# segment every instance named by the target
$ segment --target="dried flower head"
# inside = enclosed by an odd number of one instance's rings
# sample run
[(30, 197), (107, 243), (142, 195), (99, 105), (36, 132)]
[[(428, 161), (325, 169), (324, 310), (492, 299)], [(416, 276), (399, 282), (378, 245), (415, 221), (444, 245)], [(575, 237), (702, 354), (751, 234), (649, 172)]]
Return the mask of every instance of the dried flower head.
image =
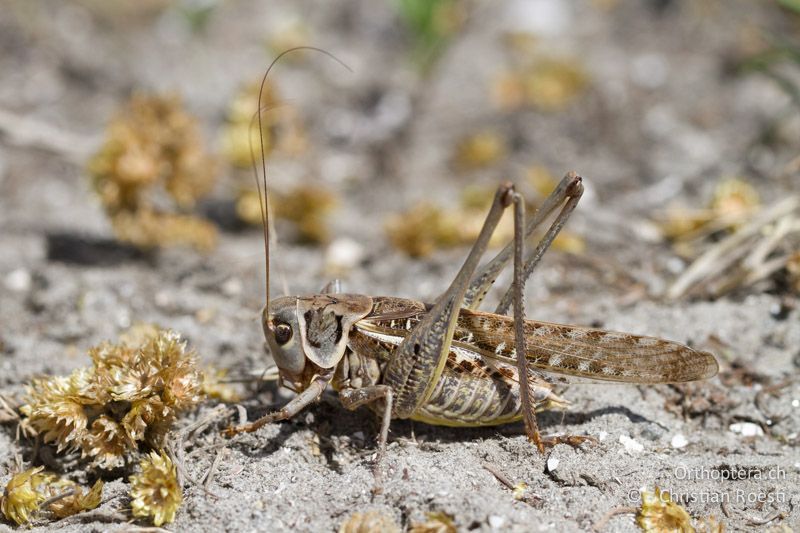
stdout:
[(514, 485), (512, 492), (513, 499), (521, 501), (524, 500), (529, 487), (526, 482), (521, 481)]
[(110, 123), (105, 143), (99, 152), (89, 161), (88, 168), (94, 189), (98, 194), (119, 239), (142, 248), (180, 244), (188, 244), (206, 250), (213, 245), (216, 233), (212, 224), (188, 213), (198, 200), (207, 194), (214, 185), (215, 165), (202, 146), (199, 128), (194, 118), (184, 111), (179, 98), (135, 95), (124, 110)]
[(201, 378), (193, 353), (187, 352), (185, 343), (176, 332), (159, 330), (151, 326), (138, 326), (125, 335), (118, 344), (103, 343), (89, 350), (94, 366), (77, 370), (65, 377), (58, 376), (34, 380), (28, 389), (28, 404), (20, 409), (28, 418), (31, 426), (42, 434), (44, 442), (56, 444), (58, 451), (78, 450), (98, 468), (111, 468), (122, 466), (130, 453), (138, 451), (141, 444), (160, 448), (166, 433), (178, 414), (195, 406), (202, 399)]
[(41, 504), (48, 496), (40, 488), (46, 475), (40, 474), (45, 467), (36, 467), (14, 475), (7, 484), (0, 502), (0, 509), (7, 520), (14, 521), (17, 525), (28, 523)]
[(640, 527), (646, 532), (658, 532), (667, 531), (685, 533), (694, 533), (694, 529), (691, 523), (691, 517), (683, 507), (673, 501), (667, 491), (661, 491), (657, 486), (653, 492), (641, 491), (642, 505), (636, 519)]
[[(260, 154), (261, 140), (258, 134), (258, 126), (255, 114), (258, 108), (259, 91), (261, 84), (260, 80), (256, 83), (249, 83), (241, 88), (229, 106), (227, 123), (222, 132), (221, 143), (223, 153), (228, 161), (235, 166), (249, 169), (253, 163), (253, 156)], [(306, 134), (299, 116), (291, 106), (284, 105), (274, 84), (266, 81), (261, 98), (262, 118), (261, 120), (265, 157), (275, 151), (294, 156), (301, 155), (307, 148)]]
[[(101, 503), (103, 482), (99, 479), (88, 492), (84, 493), (84, 488), (72, 481), (60, 477), (51, 473), (43, 472), (43, 467), (35, 467), (27, 470), (13, 476), (6, 486), (4, 493), (0, 499), (0, 510), (7, 519), (19, 524), (28, 523), (37, 512), (47, 510), (56, 518), (64, 518), (86, 510), (94, 509)], [(48, 500), (52, 501), (45, 509), (40, 509), (41, 505)]]
[[(337, 197), (328, 190), (317, 185), (300, 185), (287, 192), (283, 192), (275, 190), (270, 191), (270, 208), (275, 217), (292, 223), (296, 229), (297, 239), (301, 242), (316, 244), (325, 243), (330, 239), (330, 235), (327, 222), (327, 216), (338, 203)], [(237, 214), (241, 220), (253, 225), (262, 225), (259, 195), (255, 190), (245, 190), (240, 193), (236, 206)]]
[(401, 530), (392, 517), (377, 511), (369, 511), (364, 513), (354, 513), (339, 527), (339, 533), (373, 533), (377, 532), (386, 533), (399, 533)]
[(174, 521), (176, 513), (182, 502), (182, 491), (177, 480), (177, 471), (176, 467), (167, 455), (163, 451), (159, 452), (150, 452), (140, 463), (140, 473), (130, 477), (133, 516), (144, 518), (151, 518), (154, 525), (157, 526)]
[[(659, 224), (662, 232), (666, 238), (674, 241), (683, 242), (705, 237), (722, 230), (727, 231), (735, 230), (761, 206), (760, 198), (754, 187), (742, 179), (729, 177), (721, 179), (715, 186), (711, 200), (706, 207), (697, 209), (678, 207), (670, 209)], [(677, 251), (688, 251), (687, 255), (692, 255), (691, 250), (679, 244)]]
[(102, 498), (102, 491), (104, 484), (102, 480), (97, 480), (90, 490), (84, 492), (84, 488), (72, 482), (62, 483), (61, 486), (65, 489), (74, 491), (71, 495), (57, 500), (49, 505), (49, 511), (57, 518), (61, 519), (88, 510), (94, 509), (100, 505)]
[(726, 178), (719, 182), (715, 188), (713, 198), (710, 205), (711, 210), (718, 216), (734, 215), (739, 214), (746, 214), (756, 209), (761, 205), (760, 196), (754, 187), (745, 181), (739, 178)]
[(443, 512), (432, 512), (426, 514), (427, 520), (423, 523), (412, 524), (409, 529), (409, 533), (456, 533), (457, 529), (453, 518), (455, 517)]
[(490, 131), (482, 131), (466, 137), (459, 141), (454, 150), (453, 161), (456, 167), (463, 171), (467, 171), (487, 167), (501, 160), (508, 153), (507, 144), (504, 138), (496, 132)]
[(528, 106), (547, 112), (556, 112), (565, 108), (586, 90), (589, 78), (582, 64), (574, 59), (561, 59), (542, 57), (536, 57), (527, 65), (502, 75), (493, 84), (493, 100), (498, 107), (508, 110)]
[(388, 236), (393, 246), (413, 257), (423, 257), (429, 255), (438, 249), (455, 246), (459, 243), (459, 230), (457, 222), (451, 214), (433, 204), (423, 202), (405, 212), (392, 215), (388, 218), (385, 225)]

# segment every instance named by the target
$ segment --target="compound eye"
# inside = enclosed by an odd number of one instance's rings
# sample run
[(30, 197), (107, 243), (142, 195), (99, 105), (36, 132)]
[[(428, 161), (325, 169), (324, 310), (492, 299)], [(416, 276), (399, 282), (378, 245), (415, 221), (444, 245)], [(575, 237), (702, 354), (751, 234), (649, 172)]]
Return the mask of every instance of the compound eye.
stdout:
[(275, 337), (276, 341), (279, 345), (283, 345), (287, 343), (292, 337), (293, 333), (292, 329), (289, 325), (284, 323), (276, 324), (275, 331)]

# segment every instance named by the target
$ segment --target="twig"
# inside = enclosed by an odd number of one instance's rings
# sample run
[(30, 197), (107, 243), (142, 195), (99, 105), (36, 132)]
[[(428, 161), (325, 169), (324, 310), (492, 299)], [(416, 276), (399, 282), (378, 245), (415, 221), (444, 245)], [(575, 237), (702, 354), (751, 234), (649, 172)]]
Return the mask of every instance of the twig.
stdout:
[(129, 519), (127, 516), (117, 511), (109, 512), (98, 509), (79, 513), (63, 519), (59, 522), (60, 525), (64, 525), (73, 522), (83, 522), (96, 521), (109, 523), (116, 522), (125, 522)]
[(40, 505), (40, 507), (45, 508), (56, 502), (68, 497), (72, 496), (76, 493), (76, 489), (70, 489), (62, 493), (51, 497), (43, 501)]
[(135, 526), (130, 526), (120, 530), (129, 533), (172, 533), (169, 529), (165, 529), (162, 527), (155, 527), (151, 526), (149, 527)]
[(224, 405), (219, 405), (206, 416), (178, 431), (174, 438), (170, 439), (170, 444), (167, 448), (167, 452), (175, 465), (178, 473), (178, 482), (182, 487), (184, 480), (188, 480), (195, 485), (199, 485), (199, 482), (189, 475), (185, 467), (185, 442), (187, 437), (205, 429), (215, 421), (229, 416), (233, 413), (232, 409)]
[(219, 449), (209, 469), (204, 477), (204, 487), (208, 493), (209, 489), (216, 471), (223, 456), (226, 454), (227, 448), (223, 446), (223, 447)]
[(514, 491), (515, 487), (515, 484), (492, 464), (485, 462), (482, 465), (484, 469), (485, 469), (497, 478), (498, 482), (499, 481), (508, 488)]
[(751, 526), (760, 526), (768, 524), (773, 521), (777, 519), (781, 519), (785, 518), (785, 514), (781, 511), (776, 511), (771, 514), (763, 518), (751, 517), (747, 519), (747, 524)]
[(627, 506), (625, 507), (620, 507), (614, 508), (608, 511), (593, 527), (594, 531), (598, 532), (602, 531), (612, 518), (618, 515), (623, 514), (635, 514), (639, 511), (636, 507)]
[(234, 376), (223, 378), (218, 380), (219, 383), (245, 383), (269, 381), (277, 381), (279, 378), (279, 371), (277, 366), (273, 365), (262, 370), (258, 370), (250, 372), (244, 375)]
[(754, 403), (757, 409), (769, 420), (773, 423), (780, 421), (781, 418), (771, 414), (764, 404), (765, 396), (768, 395), (773, 395), (777, 392), (793, 384), (798, 378), (789, 378), (777, 384), (761, 389), (756, 395), (754, 399)]

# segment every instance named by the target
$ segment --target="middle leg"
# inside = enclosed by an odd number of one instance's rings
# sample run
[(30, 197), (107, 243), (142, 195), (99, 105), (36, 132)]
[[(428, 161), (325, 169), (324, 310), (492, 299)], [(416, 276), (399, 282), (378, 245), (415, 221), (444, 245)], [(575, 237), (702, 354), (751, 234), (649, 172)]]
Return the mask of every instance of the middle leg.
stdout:
[(385, 455), (391, 418), (393, 399), (393, 393), (392, 388), (387, 385), (375, 385), (358, 389), (343, 389), (339, 391), (339, 397), (344, 407), (349, 410), (354, 410), (363, 405), (384, 399), (384, 410), (382, 416), (381, 427), (378, 439), (378, 449), (375, 461), (374, 469), (374, 473), (376, 485), (374, 491), (377, 493), (382, 490), (382, 479), (381, 464)]

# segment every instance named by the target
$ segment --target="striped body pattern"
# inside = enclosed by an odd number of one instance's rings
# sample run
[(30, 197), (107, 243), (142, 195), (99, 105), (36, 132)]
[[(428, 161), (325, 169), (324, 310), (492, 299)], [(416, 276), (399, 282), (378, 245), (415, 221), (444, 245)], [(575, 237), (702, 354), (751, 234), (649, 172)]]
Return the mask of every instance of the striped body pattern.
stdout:
[[(646, 383), (668, 383), (688, 381), (716, 373), (716, 362), (710, 354), (696, 351), (683, 345), (657, 338), (565, 325), (525, 320), (526, 358), (530, 372), (529, 389), (538, 410), (566, 407), (567, 403), (552, 391), (553, 384), (595, 381)], [(410, 418), (437, 425), (468, 426), (496, 425), (519, 420), (522, 414), (512, 318), (506, 316), (461, 309), (446, 363), (430, 395), (422, 401)], [(340, 365), (334, 387), (358, 387), (384, 383), (384, 370), (394, 351), (425, 315), (431, 307), (418, 301), (389, 297), (373, 297), (373, 311), (355, 324), (349, 336), (349, 354)]]

